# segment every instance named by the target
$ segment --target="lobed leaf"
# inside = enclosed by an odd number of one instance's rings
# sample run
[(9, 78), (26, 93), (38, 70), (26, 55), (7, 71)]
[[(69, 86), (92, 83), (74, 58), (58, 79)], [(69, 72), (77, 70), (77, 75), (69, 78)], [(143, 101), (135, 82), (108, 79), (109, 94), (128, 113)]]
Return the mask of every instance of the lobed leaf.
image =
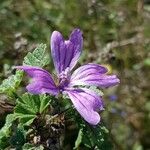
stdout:
[(94, 127), (89, 125), (84, 126), (83, 129), (84, 134), (82, 142), (83, 142), (83, 144), (89, 148), (95, 148), (95, 150), (112, 150), (113, 147), (112, 146), (111, 141), (110, 143), (109, 138), (108, 134), (109, 136), (108, 132), (109, 133), (105, 126), (101, 124)]
[(42, 67), (48, 64), (49, 64), (49, 57), (50, 56), (46, 55), (46, 44), (39, 44), (35, 50), (31, 53), (31, 52), (28, 53), (24, 59), (23, 64), (24, 65), (35, 66)]
[(1, 128), (0, 133), (0, 149), (5, 149), (3, 148), (7, 147), (8, 141), (9, 136), (10, 138), (11, 128), (13, 121), (17, 120), (16, 119), (15, 115), (13, 114), (9, 114), (9, 116), (8, 114), (6, 118), (5, 125)]
[(111, 142), (110, 143), (109, 133), (108, 129), (104, 126), (102, 122), (99, 124), (95, 126), (90, 125), (84, 121), (83, 121), (79, 115), (75, 115), (73, 116), (75, 120), (78, 124), (79, 128), (79, 131), (78, 136), (75, 142), (75, 146), (74, 149), (80, 149), (80, 145), (82, 146), (84, 145), (87, 149), (102, 150), (112, 150), (113, 148), (113, 146)]
[(10, 95), (14, 92), (15, 92), (16, 88), (19, 86), (23, 76), (23, 71), (19, 70), (17, 70), (15, 75), (12, 75), (7, 78), (8, 79), (3, 80), (2, 84), (0, 86), (0, 93), (4, 93)]
[(26, 93), (23, 96), (17, 100), (17, 103), (15, 109), (15, 115), (18, 119), (19, 118), (20, 123), (21, 123), (28, 126), (29, 125), (33, 122), (37, 115), (38, 114), (42, 114), (49, 105), (50, 104), (50, 100), (49, 96), (43, 95), (34, 95)]

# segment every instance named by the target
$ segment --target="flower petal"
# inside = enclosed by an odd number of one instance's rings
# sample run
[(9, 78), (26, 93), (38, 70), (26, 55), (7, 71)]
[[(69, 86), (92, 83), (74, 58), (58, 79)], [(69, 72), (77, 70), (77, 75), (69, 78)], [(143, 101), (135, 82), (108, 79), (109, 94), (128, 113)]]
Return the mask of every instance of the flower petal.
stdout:
[(73, 56), (70, 63), (70, 69), (71, 71), (76, 64), (79, 59), (83, 45), (83, 41), (82, 32), (81, 33), (80, 29), (74, 29), (71, 34), (69, 40), (70, 42), (71, 40), (71, 44), (72, 43), (74, 48), (72, 50)]
[(52, 34), (51, 39), (51, 51), (54, 63), (54, 64), (57, 74), (60, 74), (63, 70), (64, 72), (67, 67), (71, 68), (70, 69), (70, 70), (74, 67), (78, 60), (81, 53), (82, 46), (83, 40), (81, 31), (79, 29), (75, 29), (71, 34), (69, 40), (65, 41), (64, 40), (62, 36), (58, 31), (54, 31)]
[(59, 31), (55, 31), (52, 33), (51, 40), (51, 53), (53, 60), (54, 64), (57, 74), (61, 73), (63, 68), (64, 68), (63, 63), (63, 58), (66, 54), (66, 48), (63, 37), (62, 37), (61, 33), (57, 32)]
[(84, 65), (80, 67), (76, 70), (74, 72), (72, 76), (71, 75), (70, 86), (81, 85), (90, 85), (102, 87), (108, 87), (113, 86), (119, 84), (120, 80), (118, 79), (116, 75), (108, 75), (106, 74), (107, 70), (106, 68), (97, 64), (94, 64), (90, 63), (86, 65)]
[(26, 87), (28, 91), (29, 92), (33, 94), (40, 94), (49, 93), (53, 95), (57, 95), (58, 94), (58, 90), (51, 76), (47, 71), (43, 69), (38, 67), (24, 66), (17, 66), (14, 68), (23, 70), (33, 79), (31, 83)]
[(89, 123), (93, 125), (95, 125), (99, 123), (100, 121), (100, 116), (96, 110), (103, 110), (103, 103), (101, 97), (100, 97), (95, 93), (87, 89), (83, 89), (83, 88), (81, 89), (71, 89), (66, 91), (75, 107), (82, 117)]

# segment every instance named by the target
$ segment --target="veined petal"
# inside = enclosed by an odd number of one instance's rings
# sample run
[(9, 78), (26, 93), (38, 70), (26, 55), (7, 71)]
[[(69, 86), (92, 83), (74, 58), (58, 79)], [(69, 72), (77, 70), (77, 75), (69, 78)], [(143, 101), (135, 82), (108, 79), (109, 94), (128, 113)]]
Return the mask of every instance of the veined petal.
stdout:
[(69, 40), (65, 41), (64, 40), (62, 36), (58, 31), (54, 31), (52, 34), (51, 39), (51, 50), (54, 63), (55, 67), (56, 70), (59, 75), (63, 70), (64, 72), (67, 67), (71, 68), (70, 69), (70, 70), (74, 67), (78, 60), (81, 53), (82, 46), (83, 42), (82, 34), (80, 30), (79, 29), (75, 29), (71, 34)]
[(52, 34), (51, 39), (51, 53), (53, 60), (54, 64), (57, 74), (61, 73), (63, 68), (64, 68), (63, 59), (65, 57), (66, 53), (66, 48), (63, 37), (58, 31), (54, 31)]
[(17, 66), (14, 68), (23, 70), (32, 78), (32, 82), (26, 87), (28, 91), (29, 92), (33, 94), (40, 94), (49, 93), (53, 95), (57, 95), (58, 94), (58, 90), (53, 80), (51, 75), (45, 70), (41, 68), (37, 67), (27, 66)]
[(120, 81), (117, 77), (116, 75), (107, 75), (106, 72), (107, 74), (107, 69), (104, 67), (97, 64), (94, 64), (90, 63), (86, 65), (84, 65), (80, 67), (76, 70), (74, 72), (71, 77), (70, 82), (70, 86), (81, 85), (91, 85), (101, 87), (108, 87), (116, 85), (120, 83)]
[(70, 42), (71, 40), (71, 44), (72, 43), (74, 48), (72, 50), (73, 56), (71, 60), (70, 64), (69, 68), (70, 66), (70, 69), (71, 71), (76, 64), (79, 59), (83, 45), (83, 41), (82, 32), (81, 33), (80, 29), (74, 29), (71, 34), (69, 40)]
[(97, 111), (98, 110), (103, 110), (103, 103), (101, 97), (100, 97), (95, 93), (87, 89), (81, 88), (83, 89), (72, 89), (65, 91), (69, 96), (72, 102), (77, 110), (84, 119), (89, 123), (93, 125), (97, 125), (100, 121), (100, 116)]

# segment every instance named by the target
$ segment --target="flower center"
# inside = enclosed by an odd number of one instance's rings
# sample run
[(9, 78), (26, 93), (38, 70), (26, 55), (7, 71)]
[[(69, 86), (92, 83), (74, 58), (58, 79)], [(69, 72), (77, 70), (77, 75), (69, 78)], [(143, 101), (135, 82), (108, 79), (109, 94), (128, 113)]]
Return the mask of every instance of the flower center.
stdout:
[(60, 89), (62, 89), (68, 85), (69, 84), (70, 76), (70, 71), (68, 66), (65, 70), (64, 72), (63, 70), (59, 76), (59, 85)]

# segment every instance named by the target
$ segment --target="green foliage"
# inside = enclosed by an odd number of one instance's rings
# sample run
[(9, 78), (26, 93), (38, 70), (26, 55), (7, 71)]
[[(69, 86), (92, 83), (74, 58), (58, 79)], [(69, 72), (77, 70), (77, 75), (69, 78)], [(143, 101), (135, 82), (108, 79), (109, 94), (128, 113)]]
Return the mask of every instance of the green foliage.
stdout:
[(50, 103), (50, 101), (51, 101), (49, 96), (43, 95), (33, 95), (26, 93), (23, 96), (17, 100), (17, 102), (14, 112), (15, 110), (15, 116), (20, 120), (18, 121), (24, 125), (30, 125), (33, 121), (36, 118), (37, 114), (42, 114), (46, 109)]
[(46, 55), (46, 44), (39, 44), (35, 50), (31, 53), (31, 52), (28, 53), (24, 59), (23, 64), (24, 65), (35, 66), (42, 67), (48, 64), (49, 64), (49, 57), (50, 56)]
[[(42, 67), (48, 64), (49, 62), (49, 58), (47, 54), (46, 56), (46, 44), (41, 44), (31, 53), (30, 51), (25, 57), (23, 63), (23, 65), (37, 66)], [(14, 93), (20, 84), (21, 81), (23, 76), (23, 71), (19, 70), (17, 70), (15, 75), (12, 75), (7, 78), (8, 79), (3, 80), (2, 84), (0, 86), (0, 93), (4, 93), (10, 96), (13, 96)]]
[(0, 86), (0, 93), (4, 93), (10, 95), (14, 94), (12, 93), (15, 92), (16, 88), (19, 86), (23, 76), (23, 72), (21, 70), (17, 70), (15, 75), (11, 75), (11, 76), (4, 80), (3, 81), (1, 85)]
[[(14, 147), (18, 150), (21, 149), (25, 142), (25, 136), (22, 129), (21, 128), (17, 128), (15, 132), (14, 131), (12, 137), (10, 127), (12, 126), (12, 122), (16, 119), (19, 119), (19, 125), (28, 126), (32, 123), (37, 116), (37, 114), (42, 115), (50, 103), (50, 97), (49, 97), (45, 95), (33, 95), (26, 93), (25, 94), (18, 98), (16, 104), (14, 111), (14, 114), (8, 115), (6, 119), (6, 122), (4, 126), (0, 131), (0, 148), (4, 148), (8, 146), (9, 144)], [(23, 65), (27, 65), (43, 67), (49, 63), (49, 59), (47, 55), (45, 54), (46, 50), (46, 45), (44, 44), (40, 44), (31, 54), (30, 51), (24, 59)], [(8, 79), (4, 80), (0, 86), (0, 93), (5, 93), (9, 95), (10, 96), (14, 96), (16, 90), (20, 83), (22, 79), (23, 73), (23, 71), (17, 70), (15, 75), (11, 75)], [(42, 150), (44, 148), (41, 146), (35, 148), (38, 150)], [(30, 149), (34, 149), (34, 147), (32, 148)], [(10, 140), (7, 139), (11, 138), (10, 139)]]
[[(99, 125), (95, 127), (94, 127), (87, 125), (85, 129), (83, 126), (83, 132), (85, 133), (83, 137), (83, 141), (84, 145), (85, 145), (90, 148), (93, 148), (94, 147), (98, 149), (99, 150), (111, 150), (112, 148), (112, 146), (109, 140), (108, 133), (108, 131), (105, 126)], [(90, 141), (87, 140), (89, 139)]]
[(4, 124), (3, 128), (1, 128), (0, 133), (0, 149), (3, 149), (7, 146), (8, 142), (8, 138), (10, 137), (11, 129), (12, 124), (15, 119), (16, 121), (16, 118), (14, 114), (9, 114), (9, 116), (8, 114), (6, 118), (5, 125)]
[(28, 143), (24, 144), (23, 149), (24, 150), (44, 150), (44, 147), (42, 145), (35, 147), (34, 145)]
[(112, 150), (113, 148), (113, 147), (110, 141), (109, 140), (109, 132), (107, 128), (101, 123), (100, 124), (96, 126), (92, 126), (86, 123), (84, 123), (83, 121), (79, 123), (80, 130), (79, 131), (77, 139), (75, 143), (75, 148), (73, 149), (77, 149), (82, 144), (86, 147), (90, 149), (101, 150)]
[(81, 128), (79, 131), (78, 136), (75, 142), (75, 146), (74, 149), (77, 149), (80, 145), (82, 142), (83, 133), (83, 129)]
[(24, 128), (20, 126), (20, 128), (19, 126), (10, 138), (9, 141), (10, 145), (16, 148), (16, 150), (20, 150), (24, 144), (26, 140), (25, 139), (25, 133)]

